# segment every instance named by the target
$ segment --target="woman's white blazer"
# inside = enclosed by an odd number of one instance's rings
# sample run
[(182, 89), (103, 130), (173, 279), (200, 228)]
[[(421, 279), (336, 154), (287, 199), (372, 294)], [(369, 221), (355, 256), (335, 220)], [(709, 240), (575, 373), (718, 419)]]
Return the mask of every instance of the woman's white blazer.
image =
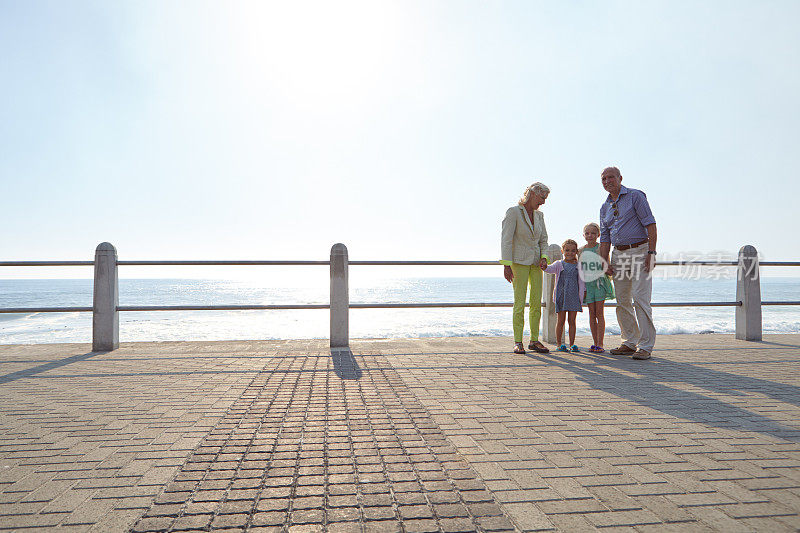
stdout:
[(548, 245), (548, 237), (542, 212), (536, 210), (532, 221), (530, 220), (524, 207), (518, 205), (508, 209), (502, 224), (501, 243), (501, 263), (508, 265), (515, 263), (526, 265), (538, 264)]

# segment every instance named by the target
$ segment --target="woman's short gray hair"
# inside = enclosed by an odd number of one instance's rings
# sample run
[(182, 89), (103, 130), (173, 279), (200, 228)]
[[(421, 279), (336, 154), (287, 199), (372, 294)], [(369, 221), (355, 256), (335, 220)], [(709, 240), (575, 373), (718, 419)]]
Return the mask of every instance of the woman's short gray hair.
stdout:
[(524, 205), (529, 199), (531, 192), (533, 192), (544, 198), (548, 197), (550, 190), (547, 186), (540, 182), (536, 182), (526, 188), (523, 195), (520, 199), (518, 203), (520, 205)]

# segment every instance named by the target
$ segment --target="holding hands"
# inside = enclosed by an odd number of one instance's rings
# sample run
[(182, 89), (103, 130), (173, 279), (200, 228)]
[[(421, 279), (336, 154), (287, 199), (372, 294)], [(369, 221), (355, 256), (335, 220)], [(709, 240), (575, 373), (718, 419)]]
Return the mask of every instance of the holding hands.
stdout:
[[(514, 275), (512, 270), (510, 266), (506, 265), (504, 267), (504, 277), (509, 283), (513, 282)], [(540, 269), (545, 270), (548, 265), (547, 258), (542, 257), (539, 262)]]

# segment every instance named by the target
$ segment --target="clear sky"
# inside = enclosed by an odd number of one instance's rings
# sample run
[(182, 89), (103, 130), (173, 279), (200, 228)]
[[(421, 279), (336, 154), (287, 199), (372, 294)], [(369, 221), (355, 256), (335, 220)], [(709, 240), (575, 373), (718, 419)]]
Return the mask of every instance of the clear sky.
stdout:
[[(1, 260), (86, 260), (102, 240), (114, 243), (121, 259), (327, 259), (332, 243), (344, 242), (353, 260), (499, 260), (500, 222), (528, 184), (541, 180), (553, 190), (543, 209), (552, 243), (579, 237), (584, 223), (596, 220), (605, 194), (600, 183), (600, 171), (612, 163), (622, 169), (623, 184), (646, 191), (658, 223), (660, 253), (735, 251), (753, 243), (767, 260), (800, 259), (796, 220), (800, 158), (800, 1), (579, 1), (225, 2), (133, 1), (107, 2), (0, 0), (0, 215), (3, 221)], [(87, 277), (91, 271), (2, 269), (0, 277)], [(197, 276), (199, 271), (186, 267), (180, 271), (128, 269), (122, 276)], [(463, 274), (454, 266), (431, 275)], [(233, 276), (231, 269), (198, 275)]]

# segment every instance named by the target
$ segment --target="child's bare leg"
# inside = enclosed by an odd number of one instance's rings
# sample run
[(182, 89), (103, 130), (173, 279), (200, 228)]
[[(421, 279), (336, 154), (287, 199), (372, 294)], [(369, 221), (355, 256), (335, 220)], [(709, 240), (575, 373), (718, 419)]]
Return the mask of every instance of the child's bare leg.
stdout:
[(577, 311), (568, 311), (569, 335), (570, 345), (574, 345), (576, 332), (576, 319)]
[(597, 345), (598, 338), (597, 333), (597, 320), (595, 308), (595, 303), (588, 303), (589, 319), (589, 323), (594, 345)]
[(563, 344), (564, 324), (565, 324), (566, 312), (562, 311), (557, 313), (556, 336), (559, 344)]
[(597, 321), (597, 341), (596, 345), (602, 348), (604, 341), (605, 324), (604, 313), (604, 301), (601, 300), (595, 303), (596, 308), (595, 312)]

